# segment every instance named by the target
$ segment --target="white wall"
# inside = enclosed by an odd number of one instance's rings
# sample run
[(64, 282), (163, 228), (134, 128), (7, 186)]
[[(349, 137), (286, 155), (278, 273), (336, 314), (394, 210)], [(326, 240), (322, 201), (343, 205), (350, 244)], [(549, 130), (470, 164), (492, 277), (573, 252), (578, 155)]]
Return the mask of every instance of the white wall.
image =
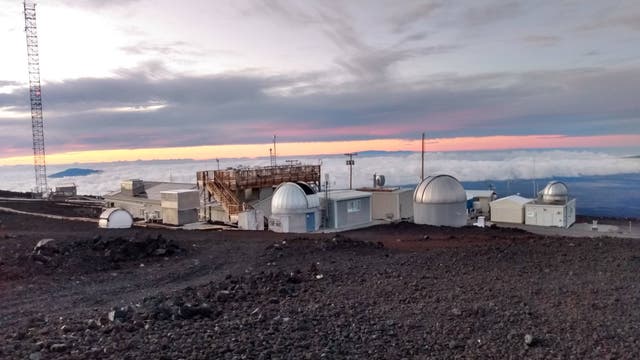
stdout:
[(383, 220), (397, 220), (411, 218), (413, 215), (413, 190), (408, 189), (404, 190), (390, 192), (378, 191), (371, 191), (371, 209), (372, 219)]
[(466, 200), (465, 202), (446, 204), (430, 204), (414, 203), (414, 222), (417, 224), (424, 224), (438, 226), (447, 226), (458, 227), (465, 226), (467, 222)]
[(568, 227), (575, 222), (575, 198), (566, 204), (561, 205), (553, 204), (525, 204), (525, 224), (532, 225), (555, 227)]
[(413, 189), (408, 189), (408, 190), (400, 192), (399, 198), (400, 206), (400, 219), (408, 219), (414, 217), (413, 206)]
[(496, 222), (513, 223), (524, 224), (524, 206), (519, 203), (507, 201), (491, 202), (490, 217), (491, 221)]
[(399, 194), (394, 192), (372, 191), (371, 202), (372, 203), (371, 208), (372, 218), (379, 220), (396, 220), (400, 218)]
[(262, 211), (258, 209), (251, 209), (246, 211), (245, 211), (238, 214), (238, 228), (245, 230), (264, 230), (264, 215)]
[[(277, 214), (272, 214), (269, 218), (269, 230), (274, 232), (289, 233), (307, 233), (306, 224), (306, 213), (298, 213), (296, 214), (289, 214), (285, 215)], [(321, 220), (321, 214), (319, 209), (314, 210), (310, 209), (307, 213), (312, 213), (315, 218), (315, 226), (314, 231), (318, 231)]]

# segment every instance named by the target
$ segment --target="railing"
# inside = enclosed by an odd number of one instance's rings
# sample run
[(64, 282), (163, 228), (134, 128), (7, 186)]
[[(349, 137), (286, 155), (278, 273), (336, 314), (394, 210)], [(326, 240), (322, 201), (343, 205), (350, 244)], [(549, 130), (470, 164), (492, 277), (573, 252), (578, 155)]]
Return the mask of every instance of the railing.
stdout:
[(218, 170), (214, 171), (214, 178), (219, 181), (232, 191), (246, 188), (271, 186), (290, 181), (300, 181), (320, 183), (320, 165), (285, 165), (283, 166), (278, 166), (248, 169)]

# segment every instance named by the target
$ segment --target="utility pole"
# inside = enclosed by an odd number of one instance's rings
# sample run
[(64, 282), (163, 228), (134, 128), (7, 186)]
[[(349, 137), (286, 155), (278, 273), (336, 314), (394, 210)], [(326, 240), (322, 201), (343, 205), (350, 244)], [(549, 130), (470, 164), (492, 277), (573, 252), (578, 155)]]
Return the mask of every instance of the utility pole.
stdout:
[(425, 144), (425, 134), (423, 131), (422, 135), (422, 139), (421, 146), (422, 146), (421, 153), (421, 181), (425, 180), (424, 179), (424, 162)]
[(35, 177), (36, 183), (35, 192), (41, 195), (45, 195), (48, 191), (46, 171), (44, 135), (43, 123), (41, 90), (38, 43), (36, 20), (36, 4), (32, 1), (24, 1), (24, 7), (25, 27), (28, 61), (30, 96), (34, 161)]
[(533, 161), (533, 198), (537, 198), (538, 194), (537, 192), (536, 175), (536, 160), (534, 156)]
[(348, 160), (346, 160), (346, 165), (349, 166), (349, 189), (352, 189), (352, 168), (355, 164), (355, 160), (353, 160), (353, 156), (357, 156), (359, 154), (355, 153), (346, 153), (343, 155), (348, 156)]
[(277, 166), (277, 161), (276, 144), (276, 136), (274, 133), (273, 140), (273, 165), (276, 166)]
[(220, 170), (220, 163), (218, 158), (216, 158), (217, 166), (217, 170)]

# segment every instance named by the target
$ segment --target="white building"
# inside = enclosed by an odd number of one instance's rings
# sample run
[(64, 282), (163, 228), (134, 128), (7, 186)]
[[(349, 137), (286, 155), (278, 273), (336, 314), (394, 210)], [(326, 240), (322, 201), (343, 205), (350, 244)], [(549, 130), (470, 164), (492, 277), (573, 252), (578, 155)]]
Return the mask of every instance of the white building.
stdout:
[(467, 211), (466, 207), (467, 197), (464, 189), (457, 179), (448, 175), (438, 175), (425, 178), (416, 188), (413, 196), (414, 222), (417, 224), (423, 224), (439, 226), (447, 226), (460, 227), (466, 225), (467, 221)]
[(140, 219), (160, 221), (163, 215), (161, 193), (174, 190), (197, 190), (196, 184), (163, 182), (145, 181), (138, 179), (122, 181), (120, 190), (104, 195), (105, 208), (119, 208), (127, 210), (135, 219)]
[(322, 194), (322, 201), (326, 216), (326, 227), (336, 229), (357, 227), (371, 223), (372, 219), (371, 204), (371, 193), (362, 191), (352, 190), (335, 190)]
[(413, 217), (413, 205), (412, 200), (413, 190), (405, 188), (374, 188), (365, 190), (371, 192), (371, 207), (372, 219), (377, 220), (382, 220), (393, 221), (405, 219), (409, 219)]
[(275, 232), (291, 232), (300, 233), (318, 231), (321, 222), (320, 209), (320, 204), (318, 196), (311, 187), (301, 182), (295, 183), (291, 182), (287, 182), (279, 185), (276, 189), (271, 200), (271, 215), (269, 218), (269, 229)]
[(490, 203), (490, 208), (491, 212), (490, 217), (492, 222), (512, 223), (523, 224), (525, 216), (525, 205), (534, 201), (533, 199), (525, 198), (518, 195), (513, 195), (495, 200)]
[(51, 195), (50, 195), (52, 199), (62, 199), (70, 197), (74, 197), (77, 196), (77, 187), (76, 185), (72, 183), (73, 184), (60, 184), (56, 186), (52, 189)]
[(176, 226), (198, 222), (198, 213), (200, 205), (200, 200), (199, 191), (196, 189), (179, 189), (175, 190), (160, 191), (161, 203), (161, 212), (163, 224), (174, 225)]
[(525, 224), (532, 225), (558, 227), (567, 228), (575, 223), (576, 209), (576, 203), (575, 199), (570, 199), (568, 189), (564, 183), (557, 181), (551, 181), (546, 186), (539, 194), (538, 199), (525, 205)]

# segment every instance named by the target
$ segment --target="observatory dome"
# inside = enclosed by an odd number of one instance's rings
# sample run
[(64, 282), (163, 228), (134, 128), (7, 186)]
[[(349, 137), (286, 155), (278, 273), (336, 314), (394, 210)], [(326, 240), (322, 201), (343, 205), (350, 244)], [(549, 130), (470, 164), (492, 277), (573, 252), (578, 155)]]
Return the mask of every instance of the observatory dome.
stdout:
[(429, 204), (444, 204), (466, 202), (467, 199), (465, 191), (463, 187), (457, 179), (449, 175), (438, 175), (425, 178), (415, 189), (413, 198), (414, 203)]
[(271, 208), (272, 214), (287, 214), (305, 212), (319, 207), (319, 199), (310, 187), (305, 184), (305, 188), (299, 184), (291, 182), (287, 182), (279, 185), (274, 193), (271, 203)]
[(127, 211), (123, 209), (119, 208), (110, 208), (101, 213), (98, 225), (101, 228), (130, 228), (133, 223), (133, 216)]
[(550, 202), (567, 201), (568, 197), (568, 189), (566, 185), (562, 182), (558, 181), (550, 181), (545, 187), (542, 192), (542, 197), (544, 202)]

